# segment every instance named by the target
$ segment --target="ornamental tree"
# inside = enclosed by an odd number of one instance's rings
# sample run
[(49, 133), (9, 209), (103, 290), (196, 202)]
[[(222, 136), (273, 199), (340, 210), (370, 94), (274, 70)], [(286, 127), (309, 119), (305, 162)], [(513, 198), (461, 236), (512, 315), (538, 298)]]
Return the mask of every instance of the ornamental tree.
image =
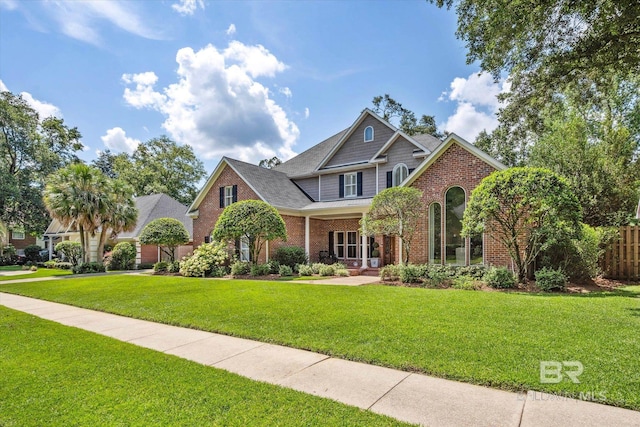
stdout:
[(256, 264), (264, 242), (276, 239), (281, 239), (286, 241), (287, 235), (284, 221), (276, 209), (265, 202), (257, 200), (246, 200), (231, 204), (225, 208), (216, 223), (212, 236), (217, 240), (232, 240), (247, 239), (249, 243), (250, 261)]
[(468, 236), (486, 232), (505, 247), (517, 270), (518, 279), (521, 283), (531, 272), (530, 267), (540, 252), (551, 246), (556, 240), (557, 236), (579, 237), (581, 232), (581, 206), (566, 180), (547, 169), (538, 168), (518, 167), (495, 172), (482, 180), (479, 186), (473, 190), (463, 217), (463, 235)]
[(401, 262), (409, 263), (409, 257), (411, 242), (419, 220), (423, 212), (421, 199), (423, 191), (410, 187), (391, 187), (380, 192), (374, 197), (369, 211), (360, 222), (363, 233), (368, 235), (379, 234), (400, 237), (402, 250)]
[(188, 243), (190, 239), (189, 233), (182, 222), (174, 218), (158, 218), (148, 223), (143, 229), (139, 238), (141, 244), (146, 245), (156, 245), (165, 253), (170, 257), (172, 263), (175, 259), (175, 249), (179, 246)]

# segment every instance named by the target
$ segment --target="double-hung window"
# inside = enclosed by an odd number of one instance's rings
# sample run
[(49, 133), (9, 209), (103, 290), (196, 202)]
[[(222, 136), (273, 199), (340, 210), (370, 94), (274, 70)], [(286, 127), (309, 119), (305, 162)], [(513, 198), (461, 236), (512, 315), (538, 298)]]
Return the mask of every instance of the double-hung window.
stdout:
[(349, 173), (344, 175), (344, 197), (357, 197), (357, 173)]
[(345, 257), (345, 233), (343, 232), (335, 232), (335, 251), (337, 258), (342, 259)]
[(239, 253), (240, 257), (240, 261), (247, 262), (251, 261), (250, 258), (249, 239), (246, 237), (242, 237), (240, 240), (240, 249)]
[(357, 258), (357, 246), (358, 248), (357, 239), (357, 232), (355, 231), (350, 231), (348, 232), (347, 233), (347, 258)]
[(233, 186), (227, 186), (225, 187), (224, 188), (224, 203), (225, 207), (230, 205), (232, 204), (234, 199), (233, 196)]

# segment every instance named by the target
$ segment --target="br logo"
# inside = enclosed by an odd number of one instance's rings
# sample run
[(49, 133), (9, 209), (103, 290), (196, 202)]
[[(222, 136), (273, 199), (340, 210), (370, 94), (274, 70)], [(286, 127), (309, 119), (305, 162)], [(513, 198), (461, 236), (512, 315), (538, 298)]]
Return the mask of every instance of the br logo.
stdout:
[(565, 376), (574, 383), (580, 383), (578, 376), (582, 374), (584, 369), (583, 364), (578, 361), (565, 361), (561, 362), (557, 361), (540, 361), (540, 383), (560, 383)]

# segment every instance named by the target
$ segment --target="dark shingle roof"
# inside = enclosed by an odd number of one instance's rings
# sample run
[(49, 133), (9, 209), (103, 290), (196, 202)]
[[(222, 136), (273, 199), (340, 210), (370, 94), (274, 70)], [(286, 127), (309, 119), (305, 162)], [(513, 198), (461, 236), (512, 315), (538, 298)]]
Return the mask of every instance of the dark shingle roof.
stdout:
[(243, 162), (235, 159), (225, 158), (228, 163), (266, 202), (276, 207), (298, 209), (308, 205), (311, 201), (300, 188), (293, 183), (285, 173), (276, 170), (264, 168), (256, 165)]
[(433, 152), (443, 141), (429, 134), (417, 134), (410, 137), (419, 144), (424, 147), (430, 152)]
[(143, 196), (135, 198), (135, 204), (138, 209), (138, 219), (135, 229), (129, 232), (119, 233), (118, 238), (132, 238), (137, 237), (148, 223), (155, 219), (168, 217), (169, 218), (174, 218), (182, 222), (191, 237), (193, 234), (193, 220), (186, 215), (187, 207), (171, 197), (165, 194), (155, 194), (153, 195)]
[(281, 172), (290, 177), (298, 177), (312, 174), (322, 161), (335, 146), (350, 128), (348, 128), (341, 131), (327, 139), (317, 144), (293, 158), (275, 167), (274, 170)]

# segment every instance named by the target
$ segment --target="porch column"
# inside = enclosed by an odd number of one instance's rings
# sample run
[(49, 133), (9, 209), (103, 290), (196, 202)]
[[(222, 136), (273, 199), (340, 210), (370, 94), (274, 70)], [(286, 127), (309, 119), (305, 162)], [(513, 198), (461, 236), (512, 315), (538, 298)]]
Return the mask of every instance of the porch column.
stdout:
[[(365, 233), (361, 233), (361, 249), (362, 261), (361, 268), (367, 268), (368, 266), (367, 242), (367, 237)], [(362, 214), (362, 215), (364, 219), (365, 213)]]
[(137, 265), (141, 264), (142, 260), (141, 245), (139, 241), (135, 239), (134, 244), (135, 242), (136, 252), (136, 265)]
[(267, 240), (265, 244), (265, 251), (266, 249), (265, 258), (265, 262), (269, 262), (269, 241)]
[(304, 240), (305, 240), (304, 244), (305, 246), (304, 248), (307, 255), (310, 259), (310, 241), (309, 243), (310, 235), (310, 218), (309, 216), (305, 216), (305, 236)]

